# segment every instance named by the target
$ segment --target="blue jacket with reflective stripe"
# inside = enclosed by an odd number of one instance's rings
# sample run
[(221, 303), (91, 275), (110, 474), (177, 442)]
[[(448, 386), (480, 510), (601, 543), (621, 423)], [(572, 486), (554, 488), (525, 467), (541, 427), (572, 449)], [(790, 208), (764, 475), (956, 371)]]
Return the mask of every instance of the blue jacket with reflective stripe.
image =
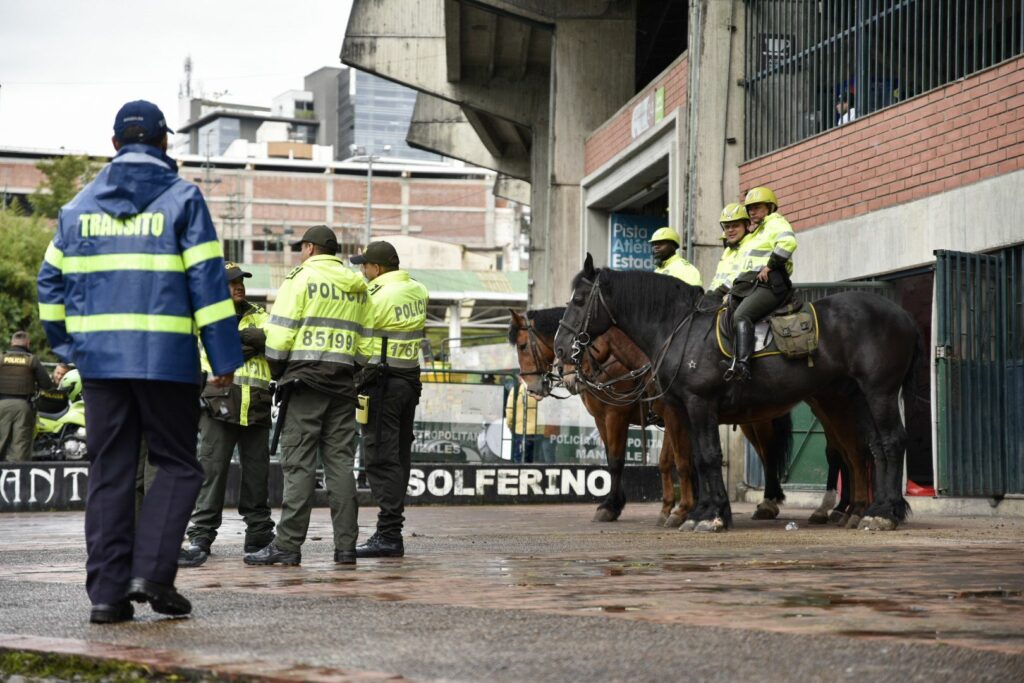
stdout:
[(40, 316), (52, 349), (63, 361), (75, 363), (85, 379), (128, 378), (198, 383), (201, 377), (196, 332), (197, 328), (216, 376), (232, 372), (244, 363), (234, 309), (228, 293), (221, 247), (206, 205), (197, 187), (178, 177), (176, 163), (157, 148), (141, 143), (123, 146), (113, 160), (60, 213), (56, 234), (48, 249), (38, 277)]

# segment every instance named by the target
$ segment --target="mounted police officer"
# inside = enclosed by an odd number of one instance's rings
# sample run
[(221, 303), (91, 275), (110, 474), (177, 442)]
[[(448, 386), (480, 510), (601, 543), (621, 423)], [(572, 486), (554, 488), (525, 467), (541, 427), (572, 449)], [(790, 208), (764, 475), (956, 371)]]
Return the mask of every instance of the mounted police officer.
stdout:
[(404, 545), (402, 536), (404, 503), (410, 475), (415, 410), (421, 393), (419, 350), (425, 324), (428, 293), (425, 287), (400, 268), (399, 256), (391, 243), (379, 241), (369, 244), (362, 254), (350, 258), (368, 280), (374, 336), (364, 338), (360, 347), (359, 362), (362, 367), (359, 384), (360, 392), (369, 396), (368, 421), (361, 427), (364, 464), (371, 491), (380, 505), (375, 533), (355, 550), (359, 558), (404, 556)]
[(710, 284), (709, 294), (722, 298), (729, 292), (736, 277), (740, 274), (743, 263), (742, 258), (742, 242), (749, 237), (748, 231), (750, 223), (749, 215), (744, 205), (739, 203), (730, 203), (723, 208), (720, 217), (720, 225), (723, 231), (722, 241), (724, 250), (716, 269), (716, 273)]
[(677, 278), (690, 285), (697, 286), (702, 286), (702, 279), (698, 270), (681, 256), (677, 252), (680, 246), (680, 238), (677, 232), (669, 227), (663, 227), (656, 230), (649, 241), (651, 245), (656, 268), (655, 273), (669, 275)]
[[(115, 117), (113, 144), (118, 154), (61, 212), (55, 236), (47, 250), (38, 280), (40, 314), (52, 349), (63, 361), (77, 364), (86, 396), (87, 446), (91, 461), (86, 507), (87, 589), (92, 605), (91, 622), (107, 623), (131, 620), (134, 611), (129, 601), (148, 602), (157, 613), (180, 616), (191, 612), (191, 604), (174, 589), (180, 540), (204, 478), (196, 453), (201, 373), (195, 333), (197, 329), (213, 370), (208, 382), (215, 386), (231, 386), (233, 372), (244, 362), (232, 302), (228, 299), (221, 245), (199, 188), (178, 176), (176, 163), (166, 155), (168, 129), (161, 110), (148, 101), (126, 103)], [(157, 472), (137, 520), (134, 511), (137, 464), (143, 435)]]
[[(275, 536), (268, 499), (269, 453), (269, 434), (271, 423), (270, 369), (265, 354), (265, 325), (270, 317), (263, 308), (247, 300), (244, 279), (252, 276), (235, 263), (227, 262), (225, 272), (236, 316), (245, 364), (235, 372), (233, 385), (225, 388), (207, 386), (201, 395), (207, 408), (200, 420), (201, 439), (198, 456), (206, 475), (187, 532), (189, 546), (180, 552), (179, 566), (195, 567), (205, 563), (222, 520), (225, 490), (233, 452), (237, 445), (241, 475), (238, 509), (246, 524), (244, 547), (246, 553), (256, 552), (271, 542)], [(210, 372), (207, 355), (201, 352), (204, 371)]]
[(31, 460), (35, 420), (35, 413), (31, 400), (38, 390), (49, 390), (55, 387), (49, 374), (45, 371), (37, 357), (30, 352), (30, 342), (28, 334), (23, 331), (17, 331), (12, 335), (10, 346), (0, 359), (0, 459), (15, 462)]
[(355, 357), (363, 337), (372, 335), (372, 319), (366, 283), (337, 257), (338, 241), (333, 231), (323, 224), (309, 228), (298, 243), (305, 261), (288, 275), (281, 286), (266, 327), (266, 353), (271, 373), (283, 395), (281, 406), (284, 487), (282, 510), (274, 540), (257, 552), (244, 555), (246, 565), (299, 565), (308, 527), (316, 480), (315, 470), (318, 451), (322, 458), (334, 533), (334, 561), (339, 564), (355, 564), (358, 531), (356, 492), (353, 471), (356, 428)]
[(744, 205), (751, 221), (748, 235), (743, 239), (739, 253), (739, 274), (734, 279), (732, 285), (733, 296), (743, 298), (733, 313), (733, 334), (735, 341), (735, 356), (731, 364), (726, 361), (722, 362), (725, 379), (743, 381), (750, 379), (750, 360), (754, 344), (754, 324), (780, 306), (792, 291), (791, 274), (793, 270), (792, 256), (798, 245), (791, 224), (777, 211), (778, 203), (774, 192), (766, 187), (755, 187), (746, 194)]

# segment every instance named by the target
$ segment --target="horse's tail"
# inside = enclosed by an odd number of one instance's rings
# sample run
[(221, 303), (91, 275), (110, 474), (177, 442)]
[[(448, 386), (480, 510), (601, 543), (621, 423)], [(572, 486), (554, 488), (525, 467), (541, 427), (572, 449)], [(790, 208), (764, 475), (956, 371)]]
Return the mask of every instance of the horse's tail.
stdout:
[(775, 471), (778, 475), (779, 480), (778, 503), (786, 500), (781, 485), (782, 476), (785, 471), (793, 444), (793, 425), (791, 413), (787, 412), (783, 415), (772, 419), (772, 435), (768, 445), (767, 454), (771, 458)]

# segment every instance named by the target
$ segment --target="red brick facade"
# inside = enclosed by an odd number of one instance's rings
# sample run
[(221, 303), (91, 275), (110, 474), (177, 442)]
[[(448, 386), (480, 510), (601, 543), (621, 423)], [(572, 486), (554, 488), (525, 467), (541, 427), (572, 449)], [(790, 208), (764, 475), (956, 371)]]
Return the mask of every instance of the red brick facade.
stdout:
[(779, 197), (782, 212), (799, 231), (925, 197), (1024, 168), (1024, 58), (1019, 58), (970, 77), (740, 166), (740, 187), (744, 189), (760, 185), (770, 186)]
[[(278, 262), (285, 228), (291, 229), (291, 239), (296, 239), (309, 225), (330, 222), (343, 239), (361, 243), (366, 214), (367, 180), (366, 175), (268, 169), (218, 168), (206, 169), (192, 165), (181, 165), (181, 177), (198, 184), (206, 197), (215, 223), (222, 237), (251, 240), (263, 244), (265, 251), (253, 249), (251, 261), (256, 262)], [(463, 177), (440, 177), (429, 175), (398, 176), (374, 173), (372, 193), (374, 224), (383, 235), (400, 233), (405, 229), (411, 235), (475, 247), (492, 248), (499, 246), (488, 242), (488, 223), (495, 223), (503, 213), (507, 224), (511, 212), (508, 202), (491, 196), (493, 176), (472, 170)], [(35, 168), (36, 158), (18, 158), (0, 153), (0, 191), (26, 195), (42, 182), (44, 176)], [(251, 223), (251, 232), (244, 226)]]
[(634, 106), (661, 87), (665, 87), (664, 115), (668, 116), (672, 111), (685, 107), (689, 70), (687, 54), (685, 53), (628, 102), (611, 118), (587, 138), (585, 145), (585, 174), (589, 175), (618, 154), (632, 143), (632, 114)]

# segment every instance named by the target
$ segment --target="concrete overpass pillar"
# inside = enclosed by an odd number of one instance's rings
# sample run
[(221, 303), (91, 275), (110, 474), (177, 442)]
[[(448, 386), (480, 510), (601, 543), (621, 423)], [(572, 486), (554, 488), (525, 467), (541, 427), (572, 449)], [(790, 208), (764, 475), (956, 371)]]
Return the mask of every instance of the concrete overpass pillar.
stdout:
[(603, 16), (599, 19), (558, 18), (555, 25), (551, 65), (552, 98), (547, 121), (535, 123), (533, 140), (531, 216), (530, 306), (537, 307), (561, 305), (567, 300), (572, 277), (581, 269), (583, 260), (580, 180), (584, 177), (584, 144), (586, 136), (616, 112), (620, 105), (635, 93), (635, 22), (631, 6), (615, 17)]

